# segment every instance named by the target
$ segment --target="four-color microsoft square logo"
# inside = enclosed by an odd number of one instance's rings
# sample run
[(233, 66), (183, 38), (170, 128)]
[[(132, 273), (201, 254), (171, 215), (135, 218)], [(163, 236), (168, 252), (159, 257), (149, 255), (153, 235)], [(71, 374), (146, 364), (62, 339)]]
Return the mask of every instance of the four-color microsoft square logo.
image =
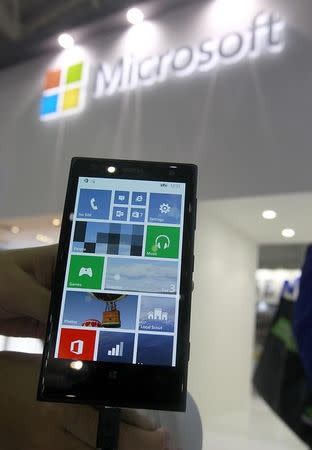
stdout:
[(86, 63), (82, 62), (78, 62), (69, 66), (53, 69), (49, 69), (46, 73), (44, 83), (43, 93), (40, 102), (40, 118), (43, 120), (47, 120), (69, 114), (78, 112), (82, 109), (84, 101), (84, 95)]

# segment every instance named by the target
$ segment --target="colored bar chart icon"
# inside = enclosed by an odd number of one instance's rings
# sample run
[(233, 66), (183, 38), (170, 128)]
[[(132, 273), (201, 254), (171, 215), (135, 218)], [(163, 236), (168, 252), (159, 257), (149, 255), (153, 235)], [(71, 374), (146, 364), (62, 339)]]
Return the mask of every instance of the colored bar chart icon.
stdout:
[(107, 355), (110, 356), (122, 357), (123, 355), (124, 342), (120, 342), (119, 344), (115, 344), (117, 345), (111, 348), (113, 349), (108, 350), (108, 351)]

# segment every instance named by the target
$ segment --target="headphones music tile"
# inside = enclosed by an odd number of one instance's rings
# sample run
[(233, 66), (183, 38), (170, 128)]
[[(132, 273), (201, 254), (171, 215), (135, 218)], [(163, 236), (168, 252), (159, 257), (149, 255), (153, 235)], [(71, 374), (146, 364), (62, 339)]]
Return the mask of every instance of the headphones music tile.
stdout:
[(145, 252), (145, 256), (153, 257), (166, 258), (178, 258), (179, 254), (180, 227), (158, 226), (147, 226), (147, 230)]

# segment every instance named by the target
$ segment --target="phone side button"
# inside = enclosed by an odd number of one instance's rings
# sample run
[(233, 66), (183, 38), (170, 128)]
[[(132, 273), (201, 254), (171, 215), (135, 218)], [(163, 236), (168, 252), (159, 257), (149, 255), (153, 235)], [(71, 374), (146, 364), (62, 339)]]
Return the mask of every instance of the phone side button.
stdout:
[(188, 357), (187, 361), (189, 362), (190, 358), (190, 348), (191, 344), (189, 341), (188, 348)]
[(194, 230), (196, 230), (197, 220), (197, 205), (198, 201), (196, 197), (195, 203), (195, 207), (194, 220)]
[(192, 266), (192, 274), (194, 271), (195, 257), (194, 253), (193, 255)]

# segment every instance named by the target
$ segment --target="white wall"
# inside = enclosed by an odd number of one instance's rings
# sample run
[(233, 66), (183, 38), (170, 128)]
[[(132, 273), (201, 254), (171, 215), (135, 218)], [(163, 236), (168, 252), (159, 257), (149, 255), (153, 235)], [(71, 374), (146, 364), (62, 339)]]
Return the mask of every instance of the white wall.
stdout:
[(199, 208), (197, 236), (196, 235), (195, 288), (192, 304), (191, 353), (189, 376), (189, 389), (199, 407), (203, 423), (204, 430), (227, 431), (232, 430), (236, 434), (246, 430), (248, 419), (251, 385), (252, 352), (253, 344), (255, 308), (255, 272), (257, 260), (257, 245), (211, 214), (208, 203), (201, 203)]

